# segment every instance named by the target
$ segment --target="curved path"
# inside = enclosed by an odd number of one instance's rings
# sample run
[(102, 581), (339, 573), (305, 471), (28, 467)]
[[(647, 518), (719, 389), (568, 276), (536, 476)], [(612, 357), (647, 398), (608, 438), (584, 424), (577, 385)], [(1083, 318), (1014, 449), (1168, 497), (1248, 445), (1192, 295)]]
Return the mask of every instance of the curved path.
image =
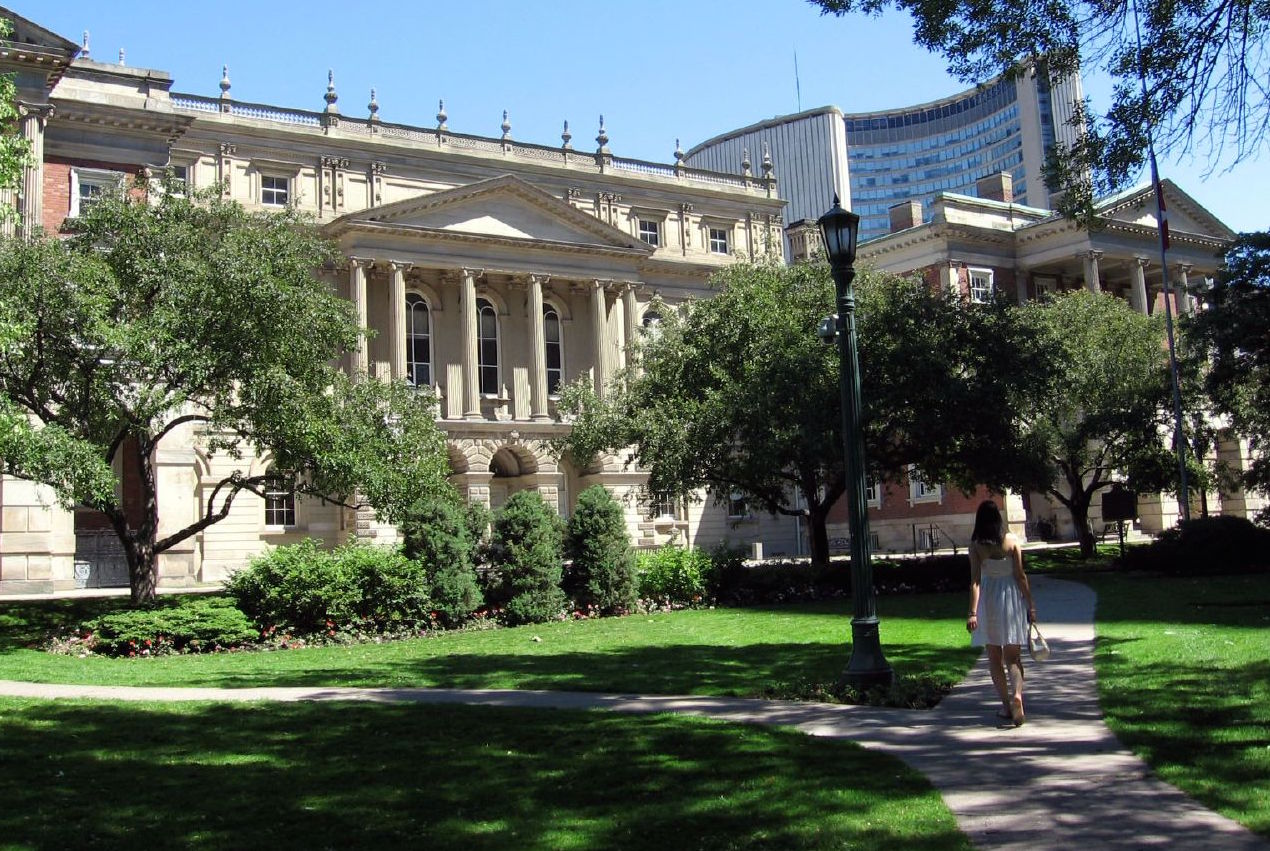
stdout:
[(746, 699), (495, 690), (324, 688), (153, 688), (38, 684), (0, 681), (0, 696), (152, 701), (354, 701), (444, 703), (606, 710), (636, 713), (678, 712), (738, 722), (792, 726), (810, 735), (849, 739), (894, 755), (925, 774), (940, 791), (964, 832), (981, 849), (1140, 849), (1174, 847), (1228, 851), (1270, 851), (1270, 844), (1236, 823), (1199, 805), (1185, 794), (1155, 778), (1147, 765), (1123, 747), (1104, 724), (1097, 699), (1093, 662), (1095, 594), (1084, 585), (1038, 576), (1032, 581), (1054, 655), (1043, 666), (1031, 665), (1027, 694), (1028, 723), (1019, 728), (999, 726), (994, 714), (997, 704), (983, 659), (934, 711), (912, 711)]

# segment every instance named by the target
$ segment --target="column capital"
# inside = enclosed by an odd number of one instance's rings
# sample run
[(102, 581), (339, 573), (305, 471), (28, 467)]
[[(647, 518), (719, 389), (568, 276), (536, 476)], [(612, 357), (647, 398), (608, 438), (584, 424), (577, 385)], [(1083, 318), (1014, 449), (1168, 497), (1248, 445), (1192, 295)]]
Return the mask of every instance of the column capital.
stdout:
[(1193, 268), (1195, 264), (1182, 262), (1177, 264), (1177, 268), (1185, 275), (1189, 275)]
[(410, 271), (413, 267), (414, 263), (409, 261), (389, 260), (387, 262), (390, 270), (394, 273), (400, 272), (403, 273)]
[(349, 256), (345, 259), (347, 259), (350, 269), (359, 268), (364, 270), (371, 268), (376, 261), (372, 258)]
[(15, 104), (19, 118), (34, 118), (44, 122), (48, 120), (55, 112), (55, 108), (53, 104), (47, 103), (38, 103), (19, 101)]
[(1145, 269), (1150, 263), (1149, 258), (1141, 257), (1135, 257), (1134, 259), (1139, 267), (1145, 270)]
[(475, 280), (476, 278), (483, 277), (485, 273), (484, 268), (462, 267), (460, 272), (465, 279)]
[(1087, 256), (1091, 259), (1096, 261), (1101, 259), (1105, 253), (1103, 250), (1097, 249), (1092, 249), (1087, 252)]

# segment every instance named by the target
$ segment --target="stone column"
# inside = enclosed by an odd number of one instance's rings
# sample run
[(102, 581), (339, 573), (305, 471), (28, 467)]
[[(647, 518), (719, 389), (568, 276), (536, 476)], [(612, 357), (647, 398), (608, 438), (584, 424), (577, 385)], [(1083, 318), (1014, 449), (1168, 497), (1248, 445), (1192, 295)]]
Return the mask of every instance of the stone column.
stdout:
[(629, 282), (624, 285), (622, 294), (624, 310), (624, 335), (622, 351), (623, 367), (631, 362), (633, 348), (637, 339), (637, 322), (636, 283)]
[(407, 373), (406, 358), (407, 339), (405, 293), (405, 274), (413, 266), (410, 262), (390, 261), (389, 313), (391, 320), (389, 337), (391, 374), (392, 379), (397, 380), (405, 379)]
[(1179, 277), (1177, 285), (1177, 307), (1179, 314), (1191, 315), (1194, 311), (1194, 304), (1189, 291), (1189, 271), (1194, 267), (1190, 264), (1183, 264), (1178, 265)]
[(1100, 278), (1099, 261), (1103, 254), (1103, 251), (1091, 250), (1085, 255), (1084, 260), (1085, 283), (1086, 289), (1093, 293), (1099, 293), (1102, 291)]
[(543, 310), (543, 285), (550, 279), (547, 275), (530, 274), (529, 279), (529, 294), (527, 304), (527, 318), (529, 326), (530, 364), (530, 415), (533, 420), (548, 420), (548, 399)]
[(21, 217), (19, 234), (26, 239), (33, 238), (36, 229), (42, 226), (43, 207), (42, 203), (43, 185), (44, 132), (47, 121), (53, 110), (52, 106), (19, 104), (18, 109), (21, 135), (30, 145), (29, 156), (22, 170), (20, 204), (18, 211)]
[(595, 279), (592, 283), (591, 301), (592, 327), (594, 342), (594, 380), (596, 394), (603, 398), (608, 381), (607, 354), (608, 345), (607, 336), (607, 310), (605, 288), (607, 282)]
[(462, 272), (460, 297), (462, 318), (462, 356), (464, 416), (469, 419), (479, 419), (481, 415), (478, 367), (478, 318), (475, 279), (484, 272), (479, 269), (463, 268)]
[(1145, 268), (1149, 262), (1144, 258), (1135, 258), (1135, 262), (1131, 268), (1131, 280), (1130, 305), (1137, 311), (1143, 314), (1149, 313), (1145, 276)]
[(367, 324), (367, 286), (366, 273), (374, 261), (362, 258), (349, 258), (350, 277), (349, 286), (349, 298), (354, 307), (356, 321), (359, 331), (356, 349), (352, 355), (352, 369), (354, 380), (360, 380), (368, 374), (368, 347), (365, 331)]

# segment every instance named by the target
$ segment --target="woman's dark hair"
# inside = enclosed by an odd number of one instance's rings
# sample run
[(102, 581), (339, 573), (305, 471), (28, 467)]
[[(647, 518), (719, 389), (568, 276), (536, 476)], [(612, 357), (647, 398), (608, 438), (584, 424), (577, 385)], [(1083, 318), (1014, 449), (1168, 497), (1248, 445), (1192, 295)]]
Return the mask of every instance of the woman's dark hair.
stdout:
[(973, 531), (971, 537), (971, 541), (1000, 545), (1003, 541), (1003, 520), (998, 506), (991, 500), (984, 500), (977, 509)]

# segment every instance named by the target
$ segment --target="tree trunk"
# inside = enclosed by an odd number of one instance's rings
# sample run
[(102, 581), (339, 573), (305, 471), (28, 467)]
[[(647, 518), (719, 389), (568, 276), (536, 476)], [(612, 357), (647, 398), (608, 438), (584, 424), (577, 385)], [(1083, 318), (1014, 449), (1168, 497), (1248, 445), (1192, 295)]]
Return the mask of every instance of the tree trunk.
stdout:
[(1069, 509), (1078, 537), (1082, 559), (1094, 557), (1096, 550), (1096, 540), (1090, 525), (1088, 515), (1090, 499), (1083, 491), (1073, 494)]
[(155, 600), (157, 592), (157, 559), (152, 542), (147, 542), (125, 548), (128, 559), (131, 599), (132, 605), (147, 605)]
[(813, 506), (808, 509), (809, 536), (810, 540), (812, 565), (818, 567), (826, 567), (829, 563), (829, 549), (826, 520), (829, 508), (820, 506)]

